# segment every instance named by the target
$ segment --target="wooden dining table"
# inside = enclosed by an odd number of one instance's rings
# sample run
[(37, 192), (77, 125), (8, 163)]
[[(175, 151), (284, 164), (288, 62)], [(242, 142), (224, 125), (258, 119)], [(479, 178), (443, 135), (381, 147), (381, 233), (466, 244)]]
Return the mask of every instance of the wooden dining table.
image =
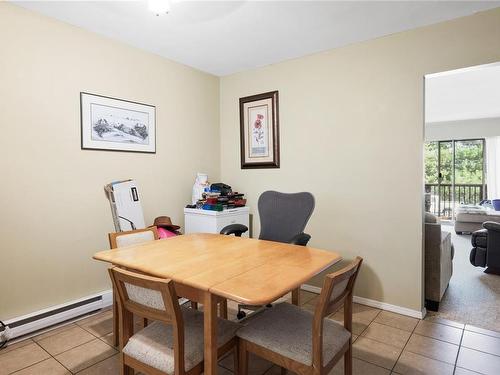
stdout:
[[(214, 234), (189, 234), (162, 240), (152, 241), (137, 245), (102, 251), (95, 254), (94, 259), (152, 276), (174, 280), (177, 295), (203, 304), (204, 318), (204, 373), (210, 375), (217, 373), (217, 345), (216, 341), (217, 319), (217, 304), (227, 299), (248, 305), (264, 305), (272, 302), (299, 287), (313, 276), (342, 259), (337, 253), (318, 249), (269, 241)], [(297, 294), (294, 302), (299, 303)]]

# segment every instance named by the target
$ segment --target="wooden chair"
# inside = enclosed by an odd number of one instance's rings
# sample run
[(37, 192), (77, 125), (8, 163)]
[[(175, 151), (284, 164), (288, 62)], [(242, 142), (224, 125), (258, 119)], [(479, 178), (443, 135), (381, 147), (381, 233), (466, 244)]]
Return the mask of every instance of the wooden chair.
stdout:
[[(108, 236), (111, 249), (120, 248), (120, 247), (129, 246), (159, 239), (158, 231), (156, 226), (152, 226), (147, 228), (128, 231), (108, 233)], [(114, 346), (118, 346), (119, 342), (118, 337), (119, 325), (117, 300), (115, 296), (113, 298), (113, 336)], [(228, 315), (227, 304), (227, 300), (219, 303), (220, 316), (226, 319)], [(191, 306), (194, 310), (198, 308), (197, 302), (191, 302)], [(144, 325), (147, 326), (147, 319), (144, 319)], [(112, 293), (115, 295), (115, 292)]]
[[(111, 249), (120, 248), (120, 247), (129, 246), (159, 239), (158, 231), (156, 226), (151, 226), (153, 227), (128, 231), (108, 233), (108, 237)], [(113, 338), (114, 346), (118, 347), (119, 341), (118, 337), (119, 327), (118, 308), (116, 292), (113, 289)], [(147, 325), (146, 319), (143, 324)]]
[[(350, 265), (337, 272), (327, 275), (314, 314), (287, 303), (281, 303), (263, 312), (238, 331), (239, 343), (239, 363), (240, 375), (247, 375), (248, 353), (252, 352), (282, 367), (283, 371), (290, 370), (300, 375), (311, 374), (317, 375), (328, 374), (343, 355), (344, 357), (344, 374), (352, 375), (352, 305), (353, 289), (363, 258), (357, 257)], [(344, 326), (324, 317), (338, 310), (344, 304)]]
[[(123, 375), (133, 375), (135, 370), (142, 373), (153, 375), (165, 374), (190, 375), (203, 373), (204, 345), (203, 313), (192, 309), (180, 307), (173, 281), (146, 276), (114, 267), (108, 270), (115, 289), (118, 295), (120, 312), (122, 371)], [(237, 339), (234, 332), (241, 326), (237, 323), (225, 320), (219, 318), (217, 334), (218, 352), (219, 356), (236, 349)], [(133, 318), (134, 314), (154, 321), (137, 333), (133, 334)]]
[(138, 244), (144, 242), (151, 241), (159, 239), (158, 231), (156, 226), (152, 226), (147, 228), (128, 231), (109, 233), (108, 236), (111, 249)]

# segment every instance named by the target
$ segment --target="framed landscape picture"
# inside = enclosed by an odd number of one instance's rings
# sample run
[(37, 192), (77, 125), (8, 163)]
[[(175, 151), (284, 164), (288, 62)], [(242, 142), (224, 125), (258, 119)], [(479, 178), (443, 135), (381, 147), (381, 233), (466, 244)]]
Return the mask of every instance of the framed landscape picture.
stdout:
[(88, 149), (156, 153), (156, 122), (154, 106), (108, 97), (81, 92), (80, 96), (81, 116), (81, 149)]
[(278, 91), (274, 91), (266, 93), (240, 98), (239, 102), (240, 108), (240, 132), (241, 166), (242, 169), (258, 168), (279, 168), (280, 164), (279, 157), (279, 114)]

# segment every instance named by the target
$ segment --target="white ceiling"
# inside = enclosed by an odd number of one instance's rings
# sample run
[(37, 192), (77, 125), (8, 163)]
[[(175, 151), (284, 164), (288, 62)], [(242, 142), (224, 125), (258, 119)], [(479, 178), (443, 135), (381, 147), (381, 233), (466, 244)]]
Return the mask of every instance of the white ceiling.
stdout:
[(157, 54), (198, 69), (221, 76), (278, 62), (349, 44), (472, 14), (478, 11), (499, 7), (500, 1), (389, 1), (385, 2), (369, 1), (177, 1), (173, 2), (170, 14), (157, 17), (148, 10), (146, 1), (13, 1), (18, 5)]
[(428, 123), (456, 122), (464, 120), (495, 118), (500, 117), (500, 63), (479, 66), (440, 73), (425, 76), (425, 116)]

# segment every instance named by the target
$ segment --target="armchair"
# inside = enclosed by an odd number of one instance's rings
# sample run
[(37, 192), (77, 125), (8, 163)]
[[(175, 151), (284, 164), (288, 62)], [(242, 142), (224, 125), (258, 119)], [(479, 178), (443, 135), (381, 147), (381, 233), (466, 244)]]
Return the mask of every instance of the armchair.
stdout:
[(487, 267), (484, 273), (499, 274), (500, 276), (500, 224), (495, 222), (488, 221), (483, 223), (484, 229), (473, 232), (471, 240), (473, 247), (470, 254), (470, 260), (471, 264), (477, 267)]
[(425, 304), (427, 309), (434, 311), (439, 310), (439, 304), (447, 288), (453, 272), (453, 263), (454, 249), (451, 240), (451, 233), (442, 231), (441, 226), (436, 217), (430, 214), (426, 213), (425, 220)]

